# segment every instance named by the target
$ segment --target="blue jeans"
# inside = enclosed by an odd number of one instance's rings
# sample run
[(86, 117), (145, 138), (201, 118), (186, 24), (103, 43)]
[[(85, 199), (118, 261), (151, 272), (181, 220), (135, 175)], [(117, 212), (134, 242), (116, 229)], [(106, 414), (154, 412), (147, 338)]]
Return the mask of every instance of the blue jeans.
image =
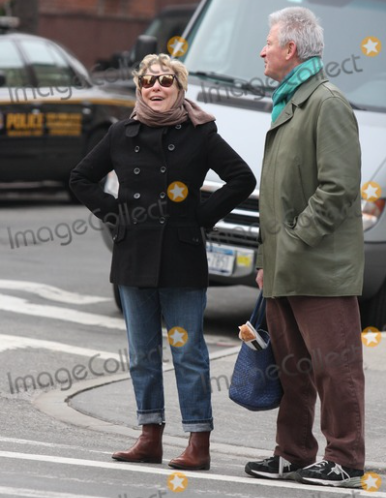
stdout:
[(163, 317), (167, 328), (175, 371), (183, 429), (187, 432), (204, 432), (213, 430), (213, 424), (210, 388), (209, 356), (203, 333), (203, 317), (206, 304), (206, 288), (139, 288), (124, 286), (119, 286), (122, 305), (128, 333), (130, 369), (136, 399), (138, 424), (162, 423), (165, 419), (163, 379), (162, 370), (162, 327), (161, 318)]

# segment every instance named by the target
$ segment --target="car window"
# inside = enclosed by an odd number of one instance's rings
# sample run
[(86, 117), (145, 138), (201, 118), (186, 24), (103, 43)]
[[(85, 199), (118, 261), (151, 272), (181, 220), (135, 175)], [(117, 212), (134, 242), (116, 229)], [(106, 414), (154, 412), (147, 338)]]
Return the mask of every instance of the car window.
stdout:
[(28, 76), (22, 59), (14, 43), (9, 40), (4, 39), (0, 41), (0, 70), (4, 75), (6, 79), (5, 86), (10, 87), (21, 87), (28, 84)]
[(43, 87), (50, 87), (73, 86), (75, 75), (72, 69), (59, 51), (52, 44), (37, 40), (23, 40), (20, 43), (27, 58), (35, 73), (37, 81), (37, 85)]

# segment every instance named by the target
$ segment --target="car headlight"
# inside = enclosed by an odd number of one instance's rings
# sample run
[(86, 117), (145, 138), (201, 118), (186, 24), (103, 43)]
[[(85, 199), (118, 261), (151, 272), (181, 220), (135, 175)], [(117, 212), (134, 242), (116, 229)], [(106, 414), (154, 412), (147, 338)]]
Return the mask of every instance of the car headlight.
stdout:
[(377, 223), (383, 212), (385, 208), (386, 203), (386, 199), (378, 199), (377, 201), (371, 202), (363, 200), (362, 203), (362, 214), (363, 230), (365, 231), (373, 227)]

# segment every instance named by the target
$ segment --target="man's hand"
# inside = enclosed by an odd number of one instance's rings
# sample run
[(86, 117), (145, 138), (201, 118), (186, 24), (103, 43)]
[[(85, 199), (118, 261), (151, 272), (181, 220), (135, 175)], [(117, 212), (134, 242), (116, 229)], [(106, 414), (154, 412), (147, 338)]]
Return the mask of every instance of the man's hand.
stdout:
[(259, 269), (257, 273), (256, 280), (257, 286), (258, 284), (259, 289), (262, 289), (263, 287), (263, 269)]

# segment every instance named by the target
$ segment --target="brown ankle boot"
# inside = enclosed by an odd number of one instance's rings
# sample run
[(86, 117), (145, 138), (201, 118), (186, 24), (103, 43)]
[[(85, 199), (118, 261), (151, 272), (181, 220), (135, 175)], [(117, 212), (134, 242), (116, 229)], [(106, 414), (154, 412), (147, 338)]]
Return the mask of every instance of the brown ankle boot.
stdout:
[(162, 437), (165, 424), (147, 424), (142, 426), (142, 433), (132, 448), (126, 451), (115, 452), (112, 456), (113, 459), (131, 462), (162, 463), (162, 456), (163, 452), (162, 447)]
[(210, 432), (195, 432), (190, 434), (188, 446), (184, 452), (178, 457), (169, 462), (169, 466), (177, 469), (190, 470), (209, 470), (210, 464), (209, 444)]

